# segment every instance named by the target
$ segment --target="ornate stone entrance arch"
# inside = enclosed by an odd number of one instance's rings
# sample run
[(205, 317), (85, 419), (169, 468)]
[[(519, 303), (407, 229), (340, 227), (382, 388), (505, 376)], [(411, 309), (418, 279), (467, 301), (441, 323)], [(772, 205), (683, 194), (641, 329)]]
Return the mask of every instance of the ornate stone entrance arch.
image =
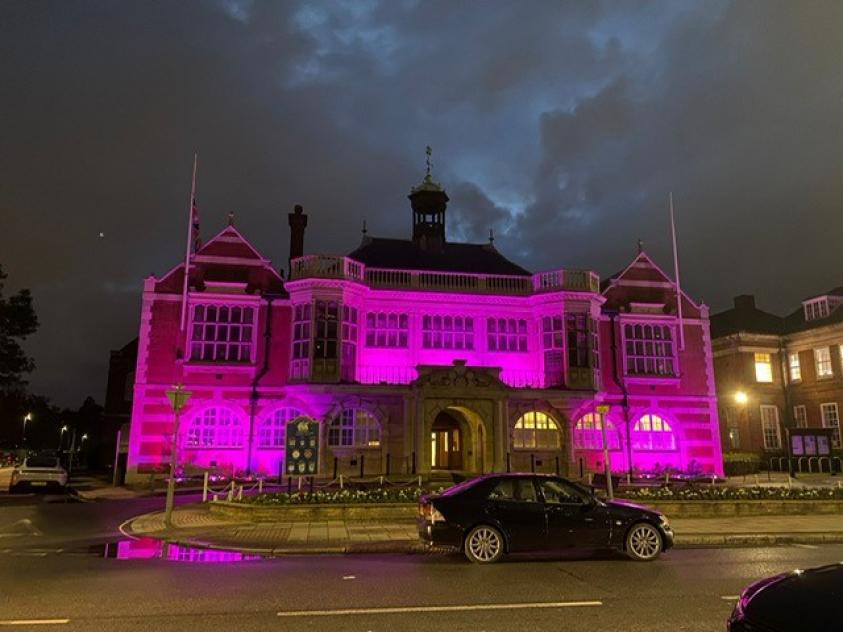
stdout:
[(450, 367), (419, 366), (419, 378), (412, 384), (412, 395), (414, 406), (414, 451), (417, 457), (418, 472), (429, 472), (436, 465), (441, 465), (441, 459), (434, 454), (437, 445), (434, 426), (439, 418), (437, 429), (441, 428), (443, 412), (455, 419), (459, 427), (460, 470), (472, 473), (502, 471), (505, 467), (505, 449), (508, 423), (506, 418), (507, 412), (508, 387), (499, 380), (500, 369), (491, 367), (469, 367), (459, 361)]

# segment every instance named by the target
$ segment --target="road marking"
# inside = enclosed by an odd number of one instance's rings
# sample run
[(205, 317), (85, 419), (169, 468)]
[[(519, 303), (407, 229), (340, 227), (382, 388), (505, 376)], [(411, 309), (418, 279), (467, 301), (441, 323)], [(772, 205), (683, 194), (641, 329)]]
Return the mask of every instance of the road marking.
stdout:
[(347, 575), (342, 577), (343, 580), (352, 580), (356, 579), (356, 576), (354, 575)]
[(798, 548), (809, 549), (817, 549), (820, 548), (816, 545), (800, 543), (795, 543), (791, 545)]
[(11, 626), (34, 625), (53, 625), (66, 624), (70, 623), (70, 619), (31, 619), (29, 620), (0, 620), (0, 626)]
[(730, 601), (735, 601), (741, 598), (737, 595), (729, 595), (727, 596), (723, 596), (719, 597), (723, 600)]
[(46, 557), (48, 553), (39, 551), (37, 552), (21, 551), (11, 553), (12, 556), (29, 557)]
[(369, 608), (340, 609), (332, 610), (310, 610), (277, 612), (278, 617), (298, 617), (321, 616), (394, 614), (413, 613), (446, 612), (523, 609), (540, 609), (574, 607), (586, 607), (603, 606), (602, 601), (573, 601), (571, 602), (545, 602), (498, 604), (479, 604), (436, 606), (420, 606)]
[(139, 540), (140, 538), (126, 531), (125, 527), (134, 520), (138, 516), (130, 518), (125, 521), (118, 526), (118, 530), (123, 536), (132, 540)]

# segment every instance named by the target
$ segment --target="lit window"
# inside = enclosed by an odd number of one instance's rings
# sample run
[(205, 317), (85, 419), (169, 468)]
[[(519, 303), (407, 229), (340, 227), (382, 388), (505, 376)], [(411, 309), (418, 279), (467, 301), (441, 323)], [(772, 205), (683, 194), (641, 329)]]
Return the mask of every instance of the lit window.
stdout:
[(573, 436), (574, 446), (577, 449), (594, 450), (603, 450), (603, 443), (601, 418), (605, 419), (608, 445), (610, 450), (620, 450), (620, 437), (613, 423), (602, 415), (593, 413), (589, 413), (582, 416), (575, 424)]
[(487, 339), (489, 351), (510, 352), (527, 352), (527, 321), (522, 319), (489, 318), (487, 321)]
[(202, 411), (194, 417), (188, 428), (187, 437), (187, 448), (233, 448), (242, 446), (242, 429), (240, 421), (236, 415), (231, 409), (223, 407), (211, 407)]
[(293, 346), (292, 350), (291, 375), (292, 379), (303, 379), (309, 376), (310, 347), (311, 339), (311, 305), (308, 303), (296, 305), (293, 310)]
[(761, 405), (760, 412), (764, 449), (769, 451), (781, 449), (781, 440), (778, 407), (771, 405)]
[(837, 403), (823, 403), (821, 406), (822, 423), (824, 428), (830, 428), (835, 430), (832, 436), (832, 444), (835, 449), (839, 449), (843, 444), (841, 441), (841, 432), (838, 408)]
[(339, 305), (334, 301), (316, 300), (315, 305), (315, 334), (313, 350), (314, 360), (336, 360), (337, 352)]
[(334, 447), (380, 447), (380, 428), (376, 419), (367, 411), (360, 409), (345, 409), (332, 420), (328, 429), (328, 445)]
[(624, 335), (626, 355), (626, 374), (631, 375), (675, 376), (675, 365), (674, 346), (672, 340), (672, 329), (669, 325), (647, 324), (627, 324), (624, 328)]
[(422, 347), (428, 349), (465, 349), (470, 350), (474, 349), (474, 325), (473, 318), (469, 317), (455, 316), (425, 315), (423, 319), (422, 336)]
[(259, 446), (267, 448), (283, 448), (287, 423), (303, 415), (300, 410), (293, 408), (283, 408), (277, 410), (265, 419), (260, 427), (259, 436)]
[(637, 420), (633, 427), (632, 436), (633, 449), (644, 451), (667, 451), (676, 449), (676, 443), (674, 433), (668, 422), (656, 414), (645, 414)]
[(829, 315), (829, 307), (827, 299), (824, 296), (823, 298), (804, 303), (804, 312), (805, 320), (808, 321), (824, 318)]
[(542, 337), (544, 352), (544, 360), (545, 386), (557, 386), (562, 384), (563, 376), (563, 357), (564, 337), (563, 320), (560, 314), (552, 316), (543, 316), (542, 321)]
[(253, 330), (255, 311), (252, 307), (207, 305), (195, 305), (193, 311), (190, 359), (194, 361), (243, 363), (252, 361)]
[(795, 405), (793, 411), (794, 409), (794, 421), (797, 428), (807, 428), (807, 410), (805, 405)]
[(788, 357), (789, 367), (789, 373), (791, 381), (795, 382), (801, 380), (801, 368), (798, 351), (794, 353), (790, 353)]
[(833, 376), (833, 371), (831, 361), (831, 356), (829, 347), (814, 349), (816, 368), (816, 373), (818, 378), (827, 378)]
[(513, 435), (513, 448), (556, 449), (560, 447), (560, 436), (558, 427), (555, 421), (545, 413), (538, 411), (524, 413), (516, 422)]
[(341, 342), (342, 346), (341, 380), (345, 382), (353, 382), (355, 378), (356, 366), (356, 350), (358, 335), (358, 311), (356, 307), (343, 305), (342, 310)]
[(772, 383), (773, 379), (772, 372), (772, 366), (771, 355), (768, 353), (754, 353), (756, 382)]
[(408, 348), (408, 314), (400, 314), (380, 312), (369, 312), (366, 316), (366, 345), (370, 347), (391, 348)]

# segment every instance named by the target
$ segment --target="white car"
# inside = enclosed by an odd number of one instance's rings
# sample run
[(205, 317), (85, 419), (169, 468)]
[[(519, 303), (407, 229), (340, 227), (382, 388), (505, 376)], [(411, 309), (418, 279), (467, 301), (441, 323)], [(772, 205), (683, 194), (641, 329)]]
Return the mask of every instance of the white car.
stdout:
[(67, 471), (62, 467), (57, 456), (30, 456), (24, 460), (23, 464), (19, 466), (13, 471), (10, 484), (10, 492), (53, 490), (63, 491), (67, 485), (68, 477)]

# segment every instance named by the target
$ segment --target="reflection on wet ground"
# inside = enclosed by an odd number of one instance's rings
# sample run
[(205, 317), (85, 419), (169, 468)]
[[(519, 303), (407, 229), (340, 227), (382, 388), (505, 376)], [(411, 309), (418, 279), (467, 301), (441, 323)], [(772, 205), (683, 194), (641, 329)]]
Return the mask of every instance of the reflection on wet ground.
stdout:
[(237, 551), (192, 547), (164, 542), (150, 538), (142, 538), (134, 540), (128, 539), (91, 547), (91, 552), (101, 555), (106, 558), (122, 560), (149, 559), (160, 559), (177, 562), (196, 563), (231, 563), (264, 559), (261, 555), (247, 554)]

